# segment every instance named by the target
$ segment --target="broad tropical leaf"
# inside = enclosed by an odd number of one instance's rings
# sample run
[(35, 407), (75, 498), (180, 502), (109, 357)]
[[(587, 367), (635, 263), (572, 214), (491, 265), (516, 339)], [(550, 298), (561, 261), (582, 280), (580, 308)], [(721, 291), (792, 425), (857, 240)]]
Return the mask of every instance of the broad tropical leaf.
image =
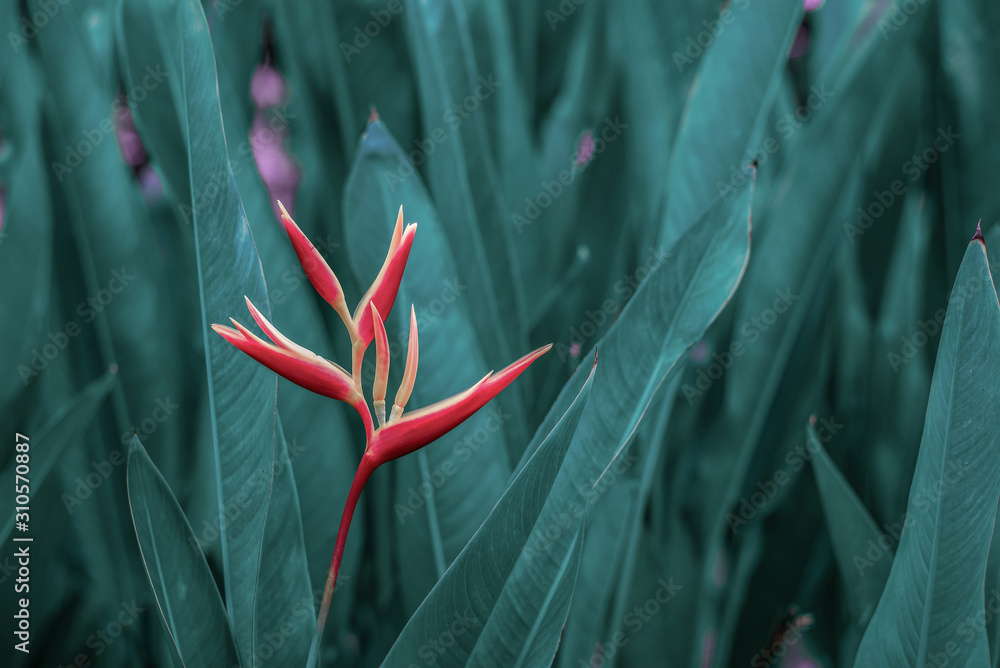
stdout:
[(231, 626), (213, 576), (196, 537), (183, 512), (163, 478), (136, 437), (131, 442), (128, 458), (128, 479), (129, 501), (135, 529), (147, 574), (155, 595), (160, 615), (176, 651), (183, 665), (211, 667), (248, 665), (240, 662)]
[(988, 666), (990, 662), (986, 628), (974, 622), (984, 614), (986, 563), (1000, 499), (1000, 433), (994, 408), (1000, 401), (1000, 386), (995, 382), (1000, 365), (1000, 309), (981, 236), (971, 241), (953, 287), (939, 347), (916, 468), (912, 482), (903, 533), (881, 600), (862, 640), (854, 666), (860, 667), (876, 665), (894, 667), (920, 665), (946, 657), (950, 666)]

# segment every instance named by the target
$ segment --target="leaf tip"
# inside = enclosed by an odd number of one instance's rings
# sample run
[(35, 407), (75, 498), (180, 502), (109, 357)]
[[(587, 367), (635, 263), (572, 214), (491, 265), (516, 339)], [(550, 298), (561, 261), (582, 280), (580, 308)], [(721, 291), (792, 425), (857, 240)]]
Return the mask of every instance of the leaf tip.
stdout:
[(137, 431), (133, 428), (133, 435), (129, 443), (128, 452), (127, 454), (131, 455), (133, 453), (140, 451), (142, 447), (141, 441), (138, 436)]

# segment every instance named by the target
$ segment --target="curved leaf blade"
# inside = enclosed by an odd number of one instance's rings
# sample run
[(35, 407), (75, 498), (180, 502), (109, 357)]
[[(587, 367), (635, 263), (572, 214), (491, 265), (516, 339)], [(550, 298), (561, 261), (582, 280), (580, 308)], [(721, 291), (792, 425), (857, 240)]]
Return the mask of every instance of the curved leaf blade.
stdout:
[(130, 507), (143, 561), (163, 622), (184, 666), (214, 668), (241, 665), (231, 627), (218, 590), (202, 550), (179, 504), (146, 452), (138, 438), (134, 437), (130, 445), (127, 467), (127, 484)]
[[(706, 52), (694, 84), (694, 92), (683, 114), (677, 136), (667, 188), (668, 204), (661, 238), (669, 247), (719, 194), (728, 195), (734, 187), (745, 180), (742, 176), (735, 182), (726, 180), (752, 160), (747, 155), (761, 155), (763, 127), (775, 95), (789, 48), (802, 14), (802, 0), (783, 0), (765, 5), (737, 1), (724, 9), (715, 26), (720, 30), (718, 39)], [(757, 112), (738, 114), (732, 113), (733, 106)]]
[(984, 582), (987, 559), (1000, 498), (1000, 419), (994, 408), (1000, 403), (1000, 386), (995, 381), (1000, 368), (1000, 308), (981, 237), (973, 240), (967, 250), (954, 285), (939, 345), (917, 464), (911, 488), (904, 531), (884, 592), (859, 648), (854, 666), (922, 666), (933, 657), (947, 656), (950, 666), (989, 666), (988, 639), (983, 625), (967, 622), (982, 616), (985, 606)]
[[(154, 23), (153, 35), (123, 33), (129, 76), (141, 79), (144, 68), (161, 62), (168, 73), (170, 97), (160, 102), (171, 104), (176, 117), (161, 125), (161, 114), (144, 119), (144, 114), (162, 112), (162, 104), (145, 103), (136, 109), (137, 124), (150, 136), (154, 156), (170, 156), (176, 170), (186, 163), (186, 174), (176, 173), (166, 181), (173, 184), (179, 204), (186, 206), (193, 224), (214, 449), (218, 487), (219, 533), (226, 605), (243, 659), (251, 666), (254, 659), (254, 607), (273, 462), (276, 413), (276, 387), (273, 373), (246, 357), (210, 330), (211, 323), (226, 323), (229, 317), (246, 311), (244, 295), (263, 308), (269, 301), (259, 258), (228, 155), (221, 112), (213, 48), (204, 12), (199, 2), (157, 0), (128, 0), (122, 5), (123, 23)], [(205, 184), (216, 184), (217, 196), (198, 196)]]
[(812, 461), (815, 476), (820, 495), (820, 499), (834, 551), (834, 555), (841, 577), (845, 584), (855, 624), (862, 630), (866, 627), (877, 606), (890, 571), (892, 552), (883, 550), (875, 560), (867, 558), (871, 542), (878, 546), (884, 538), (868, 511), (821, 444), (814, 428), (811, 424), (807, 429), (809, 440), (818, 448)]
[[(90, 425), (98, 409), (116, 382), (118, 377), (109, 373), (89, 384), (45, 423), (32, 438), (32, 446), (31, 480), (33, 493), (37, 494), (42, 487), (52, 468), (60, 458), (67, 445)], [(16, 462), (12, 459), (8, 467), (0, 476), (0, 489), (15, 489), (15, 470)], [(9, 518), (0, 530), (0, 544), (6, 542), (14, 528), (15, 518), (12, 506)], [(13, 503), (13, 496), (8, 501)]]
[[(550, 526), (544, 509), (560, 506), (571, 491), (565, 487), (573, 482), (561, 473), (589, 397), (596, 368), (596, 356), (590, 372), (577, 394), (520, 473), (514, 479), (492, 512), (407, 624), (386, 658), (384, 666), (407, 666), (414, 656), (433, 657), (438, 665), (459, 666), (474, 663), (474, 659), (493, 665), (522, 665), (527, 652), (536, 657), (529, 665), (542, 665), (537, 655), (552, 646), (546, 661), (550, 663), (567, 614), (581, 543), (582, 521), (572, 523), (557, 539), (562, 545), (546, 539), (543, 531)], [(456, 640), (451, 646), (428, 645), (428, 641), (450, 632)], [(457, 620), (461, 621), (462, 633), (448, 628)], [(554, 550), (555, 558), (545, 546), (565, 548)]]

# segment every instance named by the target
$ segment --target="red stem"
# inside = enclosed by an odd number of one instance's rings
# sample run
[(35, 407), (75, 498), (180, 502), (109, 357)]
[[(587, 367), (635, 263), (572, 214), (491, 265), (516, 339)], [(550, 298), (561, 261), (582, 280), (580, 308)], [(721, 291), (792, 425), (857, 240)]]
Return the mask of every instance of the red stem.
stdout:
[[(331, 565), (317, 621), (314, 644), (318, 648), (321, 642), (330, 607), (351, 521), (361, 492), (369, 477), (378, 465), (367, 451), (361, 459), (350, 490), (340, 524)], [(372, 421), (369, 414), (367, 424)]]

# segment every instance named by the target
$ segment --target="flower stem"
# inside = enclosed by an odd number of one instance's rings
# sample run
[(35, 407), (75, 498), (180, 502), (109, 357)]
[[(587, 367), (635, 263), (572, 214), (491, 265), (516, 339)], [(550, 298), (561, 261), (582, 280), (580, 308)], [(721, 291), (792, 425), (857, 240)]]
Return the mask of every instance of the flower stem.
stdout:
[(371, 412), (362, 394), (358, 394), (356, 399), (352, 404), (362, 419), (365, 431), (366, 439), (366, 444), (371, 442), (374, 434), (374, 426), (372, 421)]
[(317, 624), (307, 663), (307, 668), (318, 668), (319, 656), (321, 642), (331, 603), (350, 525), (361, 492), (371, 474), (378, 465), (367, 451), (362, 457), (349, 492), (339, 528), (330, 570), (317, 620)]

